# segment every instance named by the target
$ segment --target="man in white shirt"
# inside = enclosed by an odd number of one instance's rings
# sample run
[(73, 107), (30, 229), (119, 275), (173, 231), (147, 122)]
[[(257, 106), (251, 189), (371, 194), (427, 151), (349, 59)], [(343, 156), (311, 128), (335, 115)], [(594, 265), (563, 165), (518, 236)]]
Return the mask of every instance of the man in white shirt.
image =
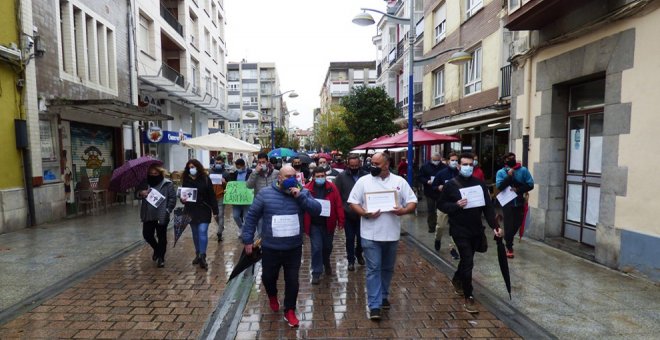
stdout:
[[(357, 181), (350, 194), (348, 201), (351, 205), (351, 209), (361, 217), (361, 242), (367, 266), (366, 281), (369, 307), (371, 320), (381, 320), (381, 309), (390, 309), (388, 298), (390, 284), (396, 259), (396, 251), (401, 229), (400, 216), (414, 212), (417, 204), (417, 199), (413, 191), (405, 179), (389, 172), (390, 162), (389, 155), (382, 153), (377, 153), (372, 157), (370, 169), (371, 176), (363, 176)], [(388, 211), (371, 211), (366, 205), (365, 194), (374, 193), (385, 191), (396, 191), (397, 206)]]

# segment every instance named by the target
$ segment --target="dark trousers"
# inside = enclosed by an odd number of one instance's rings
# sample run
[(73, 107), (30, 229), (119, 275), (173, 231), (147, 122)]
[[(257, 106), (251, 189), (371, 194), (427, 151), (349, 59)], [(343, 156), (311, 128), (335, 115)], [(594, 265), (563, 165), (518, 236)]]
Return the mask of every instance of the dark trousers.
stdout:
[[(330, 258), (333, 248), (334, 233), (329, 232), (326, 225), (321, 226), (312, 224), (310, 227), (311, 251), (312, 255), (311, 259), (312, 261), (312, 275), (318, 277), (323, 271), (324, 266), (330, 266)], [(329, 275), (331, 273), (325, 273)]]
[[(160, 258), (164, 258), (166, 252), (167, 240), (167, 225), (162, 225), (155, 221), (147, 221), (143, 223), (143, 236), (145, 240), (154, 250), (155, 255)], [(153, 235), (156, 234), (156, 237)]]
[(349, 265), (350, 264), (354, 264), (357, 256), (362, 256), (363, 250), (361, 245), (360, 228), (360, 219), (354, 219), (346, 218), (345, 223), (345, 229), (344, 227), (346, 242), (346, 252)]
[(507, 249), (512, 250), (513, 248), (513, 240), (515, 235), (519, 230), (521, 226), (523, 221), (524, 211), (524, 207), (522, 206), (515, 207), (511, 204), (503, 207), (503, 221), (505, 234), (504, 238)]
[(480, 235), (475, 237), (467, 238), (461, 238), (453, 237), (454, 242), (460, 256), (460, 260), (456, 271), (452, 280), (461, 282), (465, 297), (472, 296), (473, 289), (472, 282), (472, 272), (474, 265), (474, 256), (476, 247), (480, 244), (481, 240)]
[(427, 222), (429, 230), (431, 230), (435, 231), (436, 227), (437, 219), (437, 214), (436, 201), (433, 197), (426, 196), (427, 216)]
[(285, 290), (284, 301), (284, 310), (295, 310), (296, 306), (297, 297), (299, 289), (299, 271), (301, 266), (302, 246), (287, 250), (276, 250), (263, 247), (262, 254), (262, 280), (268, 296), (277, 296), (277, 284), (280, 268), (283, 267), (284, 271)]

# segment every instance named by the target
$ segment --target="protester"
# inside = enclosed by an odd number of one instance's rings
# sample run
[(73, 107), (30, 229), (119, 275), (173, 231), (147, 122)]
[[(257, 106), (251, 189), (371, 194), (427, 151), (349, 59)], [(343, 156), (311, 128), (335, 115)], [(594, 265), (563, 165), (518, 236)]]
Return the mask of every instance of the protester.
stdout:
[(437, 218), (437, 214), (436, 201), (439, 196), (439, 192), (432, 189), (432, 183), (435, 176), (441, 170), (446, 167), (441, 161), (441, 157), (439, 153), (435, 153), (428, 162), (421, 167), (418, 178), (418, 182), (422, 184), (427, 206), (427, 218), (428, 232), (432, 233), (436, 232)]
[(475, 153), (474, 162), (473, 178), (474, 177), (482, 181), (485, 181), (485, 176), (483, 171), (480, 165), (479, 164), (478, 157)]
[(222, 176), (219, 184), (213, 184), (213, 188), (218, 205), (218, 218), (217, 220), (218, 228), (216, 233), (218, 242), (221, 242), (223, 239), (222, 233), (223, 235), (225, 220), (224, 222), (225, 211), (224, 198), (224, 194), (227, 182), (226, 177), (228, 174), (224, 162), (224, 158), (220, 156), (217, 156), (215, 165), (211, 169), (211, 174), (216, 175)]
[(278, 181), (260, 191), (255, 198), (243, 226), (242, 238), (246, 254), (251, 255), (254, 241), (254, 236), (258, 221), (262, 219), (262, 280), (268, 296), (271, 309), (275, 312), (279, 311), (279, 304), (277, 294), (277, 281), (281, 266), (284, 270), (285, 291), (284, 302), (284, 317), (290, 327), (299, 327), (299, 322), (295, 314), (296, 303), (299, 286), (299, 272), (301, 264), (302, 248), (303, 215), (307, 211), (313, 218), (321, 213), (321, 204), (312, 197), (307, 189), (302, 188), (295, 178), (296, 170), (289, 166), (284, 166), (278, 175)]
[[(367, 294), (371, 320), (381, 320), (381, 309), (390, 309), (390, 303), (388, 299), (390, 285), (396, 259), (396, 251), (401, 230), (400, 216), (414, 212), (417, 204), (417, 199), (412, 189), (404, 178), (390, 173), (390, 157), (384, 153), (376, 153), (372, 158), (372, 165), (370, 169), (371, 176), (365, 176), (360, 178), (352, 189), (348, 200), (354, 212), (361, 216), (361, 240), (367, 266), (366, 281)], [(396, 193), (393, 198), (397, 198), (396, 207), (392, 207), (390, 211), (370, 211), (366, 205), (365, 194), (372, 194), (384, 191), (392, 191)]]
[(273, 163), (268, 162), (268, 157), (266, 153), (259, 153), (257, 157), (257, 165), (254, 170), (248, 178), (247, 183), (247, 187), (254, 190), (255, 197), (261, 189), (265, 188), (270, 186), (277, 181), (279, 171), (275, 169)]
[[(431, 186), (432, 191), (441, 193), (445, 184), (458, 175), (458, 154), (452, 151), (449, 156), (448, 166), (437, 172)], [(447, 215), (440, 210), (437, 214), (437, 224), (434, 244), (434, 248), (439, 251), (441, 247), (442, 236), (445, 230), (449, 227)]]
[[(235, 161), (235, 166), (236, 170), (228, 175), (228, 182), (235, 181), (241, 181), (246, 182), (252, 173), (252, 169), (247, 168), (244, 160), (239, 158), (239, 159)], [(241, 237), (241, 229), (248, 211), (250, 205), (238, 205), (234, 204), (232, 207), (232, 216), (237, 226), (238, 230), (238, 237)]]
[(525, 193), (534, 189), (534, 181), (528, 169), (516, 161), (516, 155), (513, 153), (509, 153), (504, 156), (505, 166), (496, 173), (496, 186), (499, 191), (503, 191), (510, 186), (512, 191), (516, 193), (517, 197), (502, 207), (505, 241), (507, 250), (506, 254), (508, 258), (514, 258), (513, 247), (513, 240), (516, 233), (517, 233), (523, 222), (525, 199)]
[[(484, 183), (472, 176), (474, 157), (469, 153), (465, 153), (460, 156), (458, 168), (460, 175), (445, 183), (439, 199), (440, 210), (449, 216), (450, 233), (458, 250), (460, 257), (458, 267), (452, 279), (452, 283), (457, 295), (463, 295), (465, 299), (464, 308), (468, 313), (478, 313), (473, 295), (472, 275), (474, 252), (486, 241), (481, 216), (483, 215), (497, 237), (502, 237), (502, 232), (496, 222), (494, 209), (487, 189)], [(470, 200), (461, 193), (460, 189), (474, 187), (480, 187), (483, 194), (484, 206), (465, 208)]]
[(320, 275), (325, 272), (326, 276), (332, 275), (332, 268), (330, 257), (333, 247), (334, 233), (336, 228), (343, 229), (345, 224), (344, 212), (340, 194), (336, 186), (332, 183), (326, 180), (326, 174), (323, 168), (316, 168), (313, 174), (313, 180), (305, 186), (314, 198), (328, 207), (330, 211), (324, 211), (318, 216), (312, 216), (308, 213), (305, 214), (304, 221), (305, 232), (310, 237), (312, 258), (312, 284), (316, 285), (320, 283)]
[(334, 182), (334, 181), (339, 174), (339, 172), (335, 169), (331, 168), (328, 162), (328, 161), (329, 160), (324, 157), (320, 157), (318, 163), (318, 167), (322, 168), (326, 170), (326, 177), (328, 181)]
[(332, 164), (332, 168), (337, 169), (345, 170), (346, 169), (346, 165), (345, 165), (341, 156), (339, 155), (337, 155), (335, 160)]
[(341, 196), (345, 218), (345, 227), (346, 251), (348, 263), (347, 271), (354, 271), (356, 258), (359, 265), (364, 265), (365, 261), (362, 252), (363, 252), (360, 237), (360, 216), (351, 209), (348, 200), (350, 193), (358, 179), (363, 176), (368, 174), (360, 165), (360, 159), (354, 155), (348, 156), (348, 166), (347, 170), (338, 175), (335, 183)]
[(216, 223), (218, 220), (218, 205), (211, 181), (208, 176), (207, 172), (199, 161), (195, 159), (191, 159), (187, 162), (183, 173), (182, 188), (187, 188), (196, 189), (196, 196), (181, 195), (180, 199), (184, 206), (184, 211), (192, 218), (190, 225), (194, 243), (196, 256), (192, 262), (194, 265), (199, 264), (200, 268), (207, 270), (208, 266), (206, 259), (206, 253), (208, 242), (208, 229), (212, 215), (216, 215)]
[(407, 178), (407, 170), (408, 166), (407, 161), (405, 157), (401, 157), (400, 161), (397, 168), (397, 174), (402, 177), (405, 178)]
[(291, 165), (296, 171), (296, 178), (299, 182), (303, 187), (306, 183), (306, 176), (304, 172), (302, 170), (302, 162), (300, 158), (296, 156), (291, 159)]
[[(159, 166), (152, 165), (148, 170), (148, 174), (146, 182), (137, 187), (136, 194), (137, 198), (142, 199), (140, 210), (140, 217), (143, 223), (143, 228), (142, 232), (145, 240), (153, 249), (152, 260), (157, 262), (157, 267), (161, 268), (164, 267), (164, 261), (167, 243), (167, 226), (169, 222), (169, 216), (176, 204), (176, 194), (173, 183), (164, 177), (168, 174), (165, 169)], [(146, 199), (149, 194), (150, 190), (154, 190), (164, 197), (154, 202), (148, 202)]]

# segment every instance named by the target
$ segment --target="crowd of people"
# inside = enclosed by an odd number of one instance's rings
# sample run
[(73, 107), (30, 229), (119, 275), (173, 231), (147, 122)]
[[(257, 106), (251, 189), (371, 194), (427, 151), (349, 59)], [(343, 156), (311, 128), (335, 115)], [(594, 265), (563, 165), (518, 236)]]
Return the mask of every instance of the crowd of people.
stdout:
[[(240, 205), (232, 204), (231, 213), (246, 254), (251, 255), (256, 239), (261, 239), (262, 263), (262, 279), (272, 311), (281, 310), (277, 284), (280, 268), (284, 271), (284, 287), (283, 304), (284, 318), (292, 328), (300, 325), (295, 312), (298, 292), (304, 233), (309, 237), (311, 248), (311, 285), (318, 285), (324, 277), (332, 277), (333, 270), (330, 258), (336, 230), (343, 231), (346, 239), (345, 252), (349, 271), (355, 271), (356, 263), (365, 267), (369, 319), (380, 320), (383, 310), (391, 307), (389, 295), (401, 230), (401, 216), (416, 212), (418, 199), (414, 189), (406, 180), (407, 164), (404, 160), (395, 168), (390, 153), (379, 153), (364, 159), (350, 154), (345, 163), (341, 156), (331, 159), (323, 155), (311, 155), (311, 162), (294, 157), (284, 161), (270, 158), (266, 153), (259, 153), (250, 167), (244, 159), (238, 158), (229, 166), (220, 155), (207, 170), (197, 159), (188, 160), (183, 171), (181, 187), (195, 190), (195, 198), (177, 194), (164, 169), (158, 166), (149, 167), (147, 179), (136, 191), (136, 197), (143, 199), (140, 216), (143, 222), (143, 236), (153, 249), (153, 260), (163, 268), (167, 242), (166, 229), (177, 199), (183, 204), (185, 213), (189, 216), (195, 251), (192, 264), (207, 270), (206, 252), (208, 241), (208, 228), (213, 216), (218, 226), (217, 241), (222, 242), (225, 228), (225, 212), (224, 195), (228, 182), (243, 181), (246, 187), (254, 190), (254, 198), (251, 204)], [(481, 247), (485, 237), (482, 215), (497, 237), (505, 237), (508, 258), (513, 258), (513, 237), (521, 223), (525, 193), (533, 189), (534, 183), (529, 171), (518, 163), (513, 152), (505, 156), (505, 167), (497, 173), (496, 189), (515, 191), (518, 196), (503, 207), (504, 230), (500, 229), (491, 195), (484, 182), (483, 174), (474, 155), (450, 153), (446, 161), (437, 153), (415, 173), (415, 180), (422, 188), (426, 202), (428, 231), (435, 234), (435, 249), (440, 250), (443, 232), (448, 228), (455, 247), (453, 256), (461, 261), (451, 281), (456, 293), (465, 297), (465, 311), (476, 313), (471, 280), (475, 252)], [(465, 194), (463, 188), (477, 189), (477, 201), (484, 202), (476, 207)], [(162, 196), (158, 205), (146, 198), (153, 191)]]

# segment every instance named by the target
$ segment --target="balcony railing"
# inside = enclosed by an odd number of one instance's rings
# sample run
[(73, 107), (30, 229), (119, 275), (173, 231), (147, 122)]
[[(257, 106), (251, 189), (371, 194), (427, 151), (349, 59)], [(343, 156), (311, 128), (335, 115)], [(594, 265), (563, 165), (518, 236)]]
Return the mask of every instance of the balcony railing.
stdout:
[(377, 78), (379, 78), (382, 72), (382, 65), (380, 62), (377, 66)]
[(500, 99), (510, 97), (511, 95), (511, 77), (512, 69), (510, 64), (501, 68), (501, 78), (500, 95)]
[(183, 28), (181, 24), (179, 23), (177, 18), (166, 8), (164, 4), (160, 3), (160, 13), (162, 18), (182, 37), (183, 37)]
[(404, 45), (405, 45), (407, 40), (406, 39), (402, 39), (397, 45), (396, 60), (397, 58), (397, 60), (402, 57), (405, 51), (404, 50)]
[(183, 75), (182, 75), (177, 71), (175, 69), (164, 63), (162, 65), (162, 70), (161, 75), (165, 78), (169, 80), (182, 87), (185, 87), (185, 80)]

